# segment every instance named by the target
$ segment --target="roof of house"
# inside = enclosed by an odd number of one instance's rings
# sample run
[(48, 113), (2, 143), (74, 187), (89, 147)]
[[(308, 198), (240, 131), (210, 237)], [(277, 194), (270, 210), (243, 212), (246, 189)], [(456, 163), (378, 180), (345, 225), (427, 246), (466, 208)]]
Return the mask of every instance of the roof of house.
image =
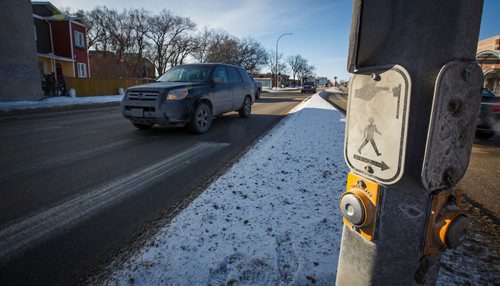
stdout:
[(56, 7), (51, 3), (47, 1), (40, 2), (38, 1), (32, 1), (33, 14), (42, 17), (47, 20), (60, 21), (76, 21), (84, 25), (86, 24), (81, 17), (71, 15), (64, 13)]

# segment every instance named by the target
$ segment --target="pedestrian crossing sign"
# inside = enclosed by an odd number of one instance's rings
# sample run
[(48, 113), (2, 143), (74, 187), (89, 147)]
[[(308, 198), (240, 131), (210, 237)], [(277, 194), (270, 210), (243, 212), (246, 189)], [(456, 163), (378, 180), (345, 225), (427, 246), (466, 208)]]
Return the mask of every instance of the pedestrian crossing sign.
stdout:
[(386, 67), (378, 67), (359, 71), (352, 77), (349, 88), (349, 95), (347, 111), (344, 154), (347, 163), (353, 171), (383, 184), (394, 184), (403, 176), (410, 100), (411, 83), (409, 73), (402, 67), (398, 65)]

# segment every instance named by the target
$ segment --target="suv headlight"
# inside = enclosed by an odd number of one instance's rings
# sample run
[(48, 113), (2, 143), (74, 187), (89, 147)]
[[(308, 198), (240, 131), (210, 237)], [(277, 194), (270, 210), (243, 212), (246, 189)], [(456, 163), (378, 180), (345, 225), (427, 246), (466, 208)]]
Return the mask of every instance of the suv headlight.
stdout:
[(169, 101), (176, 100), (180, 100), (185, 98), (188, 94), (188, 89), (177, 89), (173, 90), (170, 90), (165, 98)]

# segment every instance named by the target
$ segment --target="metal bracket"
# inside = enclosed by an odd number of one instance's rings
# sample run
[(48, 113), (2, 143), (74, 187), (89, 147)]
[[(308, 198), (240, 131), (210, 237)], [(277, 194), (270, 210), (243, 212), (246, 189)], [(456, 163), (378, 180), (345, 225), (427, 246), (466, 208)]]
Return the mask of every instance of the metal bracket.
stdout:
[(465, 173), (467, 168), (474, 139), (477, 120), (480, 111), (481, 89), (483, 82), (483, 72), (475, 62), (465, 62), (455, 61), (447, 64), (441, 69), (436, 82), (433, 104), (421, 177), (424, 188), (430, 191), (452, 186), (458, 183)]

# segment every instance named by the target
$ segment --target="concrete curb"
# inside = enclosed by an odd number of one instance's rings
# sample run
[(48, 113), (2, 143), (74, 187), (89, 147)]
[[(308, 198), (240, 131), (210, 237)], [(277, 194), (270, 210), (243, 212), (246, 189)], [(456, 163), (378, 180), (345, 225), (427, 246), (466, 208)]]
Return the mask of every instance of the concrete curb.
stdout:
[(102, 102), (104, 103), (99, 103), (77, 104), (48, 107), (20, 109), (6, 110), (0, 110), (0, 121), (11, 120), (23, 118), (30, 118), (37, 117), (50, 116), (55, 113), (59, 114), (77, 111), (90, 111), (98, 109), (108, 109), (117, 108), (120, 106), (120, 102)]

